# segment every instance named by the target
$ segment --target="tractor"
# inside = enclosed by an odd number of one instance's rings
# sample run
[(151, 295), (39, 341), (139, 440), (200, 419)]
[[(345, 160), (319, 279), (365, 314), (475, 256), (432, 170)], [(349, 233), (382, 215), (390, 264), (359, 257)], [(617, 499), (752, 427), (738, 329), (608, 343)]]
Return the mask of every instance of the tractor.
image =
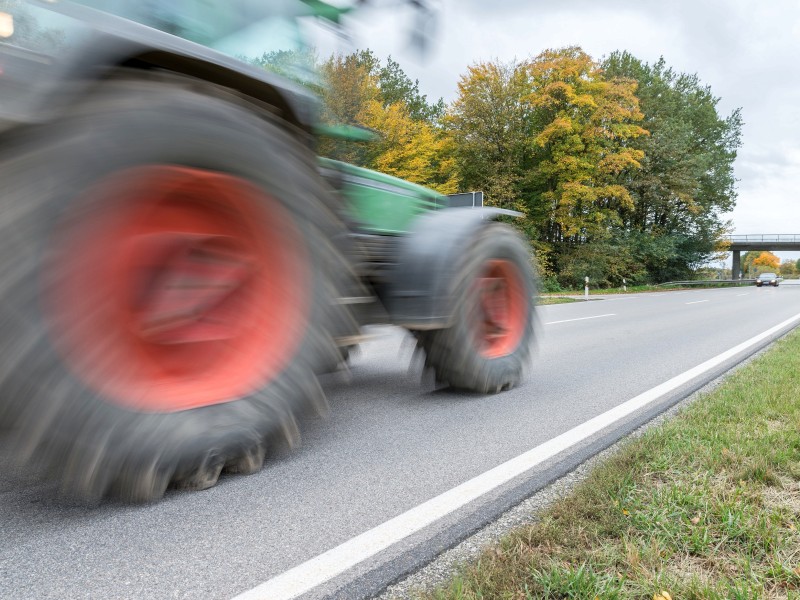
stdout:
[(368, 324), (392, 324), (410, 331), (437, 381), (454, 389), (486, 394), (503, 391), (523, 382), (534, 335), (535, 280), (529, 245), (502, 218), (517, 214), (494, 207), (454, 207), (450, 198), (401, 179), (316, 155), (320, 135), (359, 136), (345, 127), (336, 134), (321, 125), (319, 96), (301, 80), (272, 73), (241, 58), (270, 50), (303, 48), (299, 23), (315, 18), (339, 27), (346, 10), (315, 0), (0, 0), (0, 425), (14, 441), (12, 456), (54, 480), (64, 493), (92, 502), (111, 496), (134, 502), (159, 499), (169, 487), (198, 490), (214, 486), (221, 472), (250, 473), (260, 470), (274, 438), (297, 439), (298, 415), (326, 407), (320, 376), (340, 367)]

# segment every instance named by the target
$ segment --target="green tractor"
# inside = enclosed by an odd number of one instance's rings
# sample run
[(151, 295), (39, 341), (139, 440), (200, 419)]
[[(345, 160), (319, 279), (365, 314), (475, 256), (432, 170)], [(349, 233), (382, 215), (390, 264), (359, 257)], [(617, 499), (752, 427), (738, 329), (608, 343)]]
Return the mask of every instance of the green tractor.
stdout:
[(14, 436), (18, 458), (44, 466), (69, 494), (92, 500), (112, 495), (135, 502), (159, 498), (169, 486), (200, 490), (215, 484), (222, 471), (248, 473), (261, 469), (269, 444), (276, 436), (297, 437), (297, 414), (326, 406), (318, 375), (337, 369), (368, 324), (395, 324), (413, 333), (438, 381), (460, 390), (492, 394), (520, 384), (531, 357), (535, 284), (527, 243), (497, 217), (514, 213), (490, 207), (452, 207), (450, 198), (403, 180), (317, 156), (320, 100), (307, 87), (241, 60), (268, 50), (302, 48), (297, 23), (310, 18), (337, 24), (343, 11), (315, 0), (85, 0), (80, 2), (0, 0), (0, 328), (0, 424)]

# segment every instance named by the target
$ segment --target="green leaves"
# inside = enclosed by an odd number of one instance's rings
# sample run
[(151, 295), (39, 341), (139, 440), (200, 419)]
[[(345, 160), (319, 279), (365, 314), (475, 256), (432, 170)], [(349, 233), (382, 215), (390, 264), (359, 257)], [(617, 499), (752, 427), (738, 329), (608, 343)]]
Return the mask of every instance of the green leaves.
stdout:
[(640, 169), (631, 172), (626, 186), (631, 192), (635, 208), (625, 219), (625, 229), (660, 238), (694, 240), (693, 244), (681, 243), (682, 251), (673, 253), (673, 266), (666, 271), (647, 258), (645, 264), (656, 280), (662, 277), (681, 279), (689, 276), (692, 267), (705, 262), (714, 256), (719, 240), (729, 226), (722, 216), (734, 207), (736, 195), (733, 165), (741, 135), (741, 116), (738, 110), (723, 118), (717, 112), (718, 100), (696, 75), (678, 73), (667, 67), (663, 58), (651, 65), (642, 62), (626, 52), (614, 52), (603, 62), (606, 77), (627, 78), (637, 83), (636, 91), (644, 117), (642, 124), (651, 134), (636, 139), (632, 146), (644, 154)]

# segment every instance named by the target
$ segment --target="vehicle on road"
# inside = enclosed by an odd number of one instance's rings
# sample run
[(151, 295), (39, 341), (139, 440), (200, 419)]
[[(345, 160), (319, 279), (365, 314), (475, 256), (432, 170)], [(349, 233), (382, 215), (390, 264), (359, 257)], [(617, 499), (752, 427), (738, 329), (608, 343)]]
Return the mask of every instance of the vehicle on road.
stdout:
[(497, 218), (515, 214), (494, 207), (450, 208), (446, 197), (418, 185), (349, 164), (318, 158), (314, 150), (322, 132), (319, 103), (300, 64), (292, 78), (271, 73), (240, 58), (265, 53), (302, 54), (301, 22), (315, 18), (338, 28), (345, 10), (317, 0), (60, 1), (10, 0), (0, 4), (0, 229), (0, 424), (15, 433), (22, 461), (39, 461), (73, 495), (95, 499), (111, 494), (136, 502), (159, 498), (169, 485), (198, 490), (214, 485), (222, 471), (248, 473), (260, 469), (274, 436), (297, 439), (297, 416), (307, 409), (325, 410), (325, 398), (317, 376), (339, 367), (366, 324), (390, 323), (412, 331), (438, 381), (459, 389), (491, 394), (520, 384), (531, 351), (535, 282), (528, 243)]
[(774, 273), (762, 273), (756, 277), (755, 284), (757, 287), (768, 286), (778, 287), (779, 283), (779, 277)]

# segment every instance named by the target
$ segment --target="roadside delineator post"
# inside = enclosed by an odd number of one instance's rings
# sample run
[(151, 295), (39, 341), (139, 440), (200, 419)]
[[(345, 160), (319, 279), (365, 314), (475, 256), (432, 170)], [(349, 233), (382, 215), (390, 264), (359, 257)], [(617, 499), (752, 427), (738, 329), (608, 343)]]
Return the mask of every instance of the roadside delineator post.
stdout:
[(627, 289), (626, 280), (624, 277), (622, 281), (623, 283), (623, 291), (626, 292), (627, 292)]
[(587, 275), (585, 278), (584, 299), (588, 301), (589, 293), (589, 278)]

